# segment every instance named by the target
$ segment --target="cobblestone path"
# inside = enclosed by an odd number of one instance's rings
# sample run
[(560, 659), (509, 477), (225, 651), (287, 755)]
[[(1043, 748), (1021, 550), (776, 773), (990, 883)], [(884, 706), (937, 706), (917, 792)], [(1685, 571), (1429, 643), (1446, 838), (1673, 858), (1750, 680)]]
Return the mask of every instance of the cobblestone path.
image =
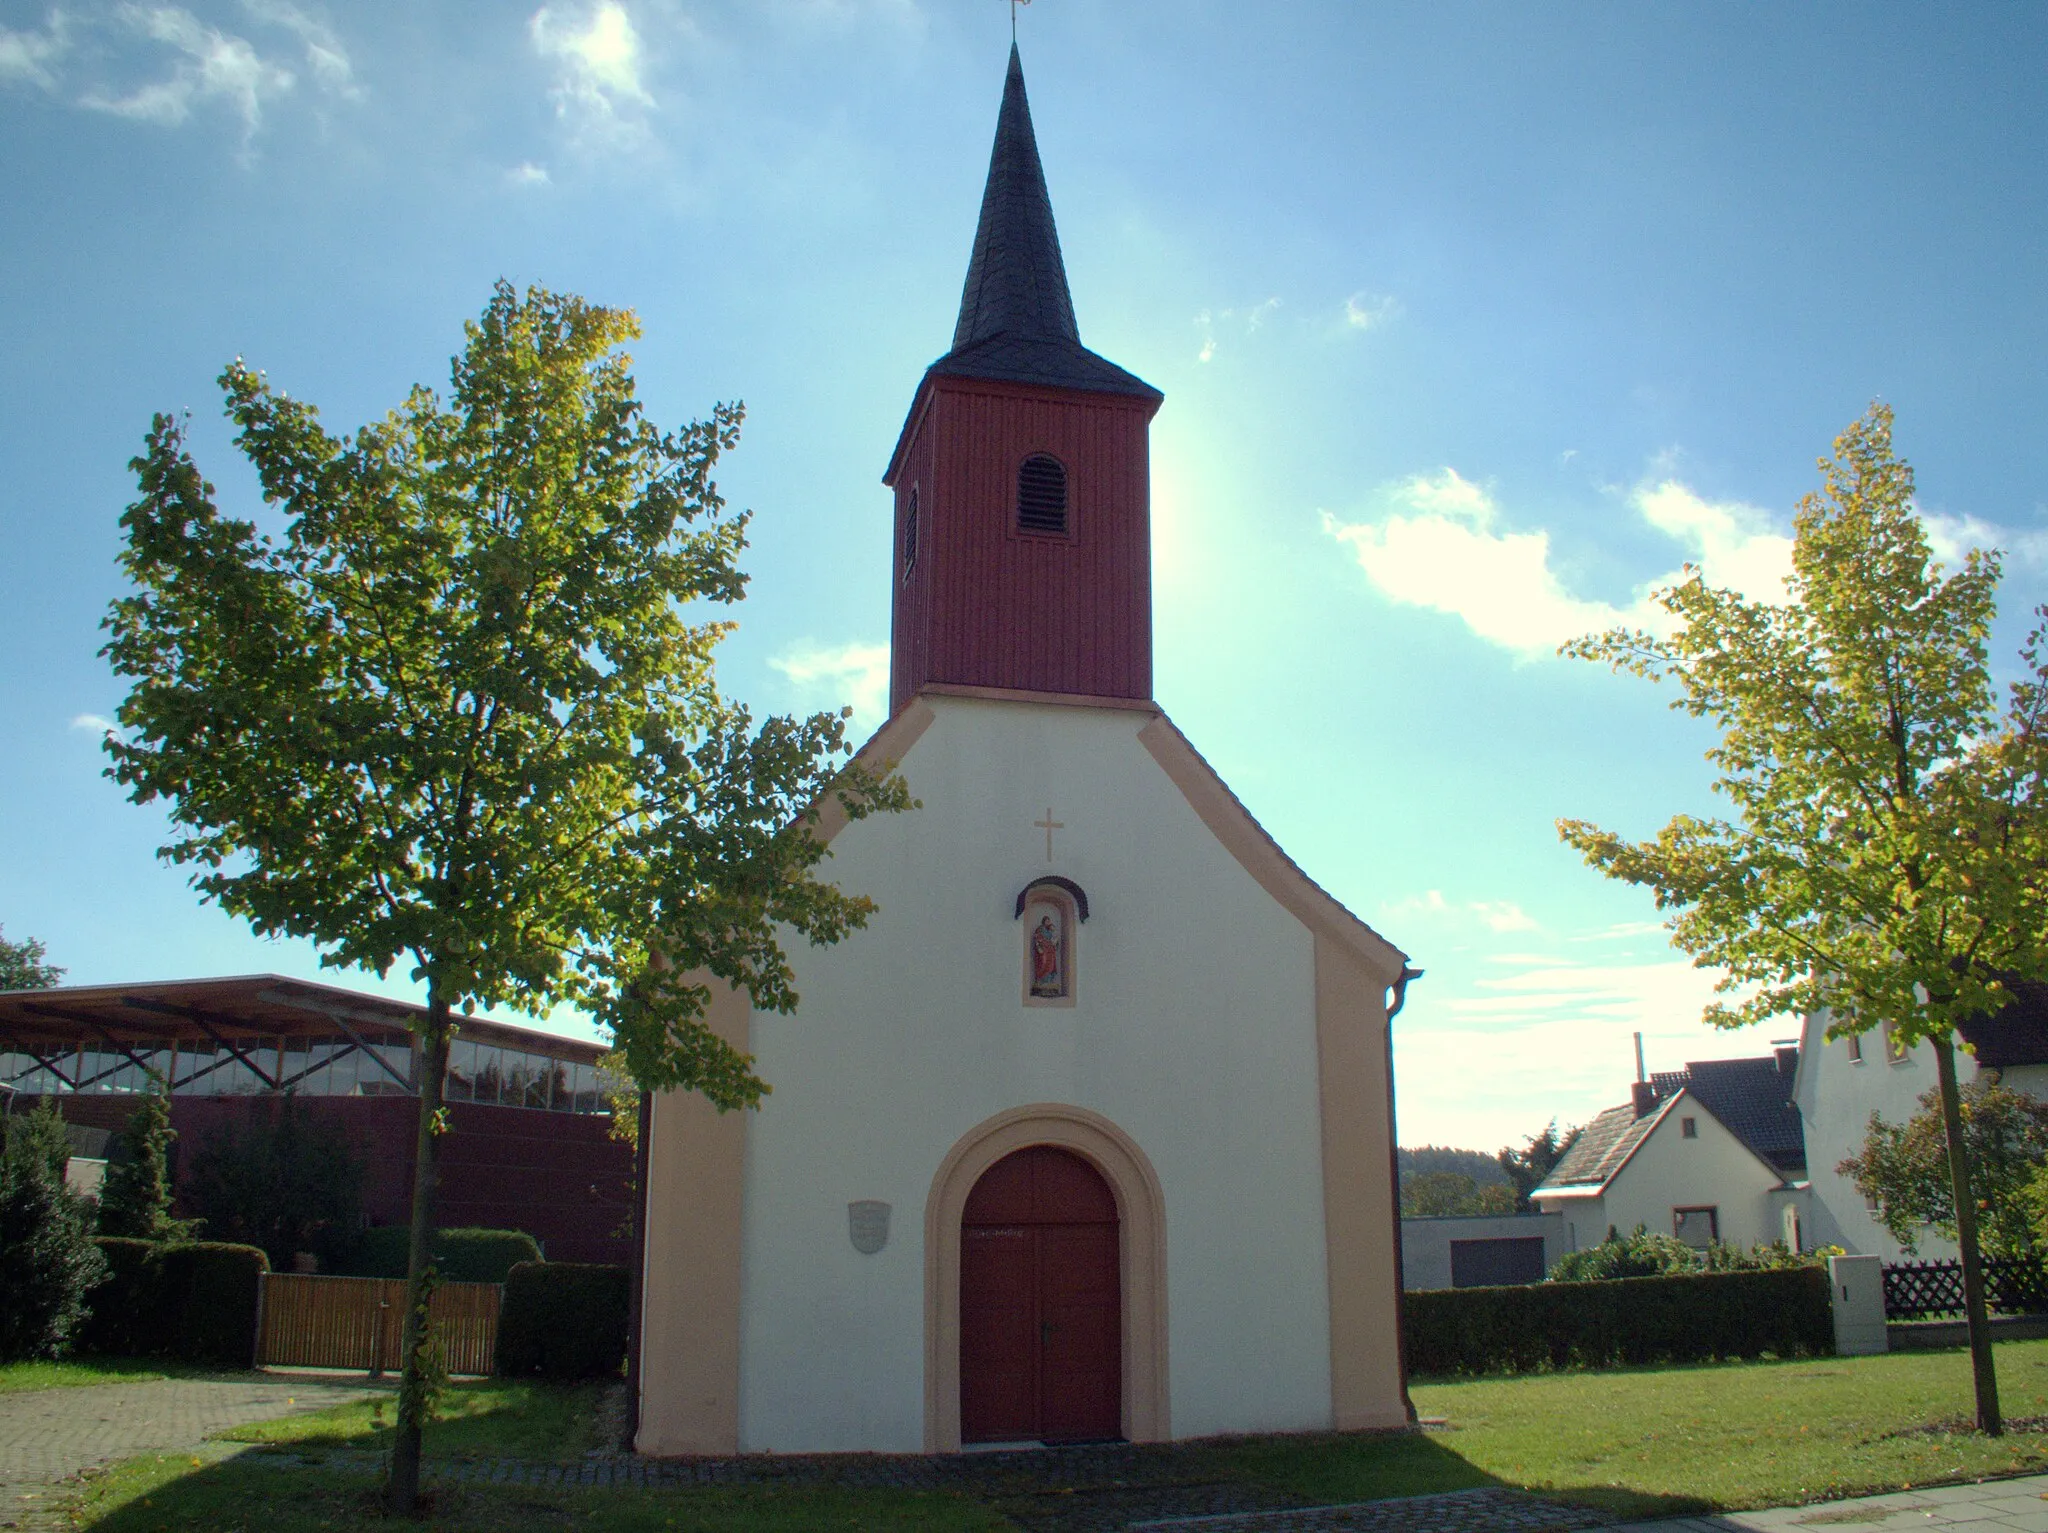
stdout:
[(251, 1377), (244, 1379), (164, 1380), (0, 1393), (0, 1528), (32, 1528), (43, 1523), (42, 1511), (59, 1480), (92, 1466), (145, 1453), (196, 1449), (211, 1434), (236, 1426), (324, 1408), (374, 1393), (357, 1385), (324, 1381)]

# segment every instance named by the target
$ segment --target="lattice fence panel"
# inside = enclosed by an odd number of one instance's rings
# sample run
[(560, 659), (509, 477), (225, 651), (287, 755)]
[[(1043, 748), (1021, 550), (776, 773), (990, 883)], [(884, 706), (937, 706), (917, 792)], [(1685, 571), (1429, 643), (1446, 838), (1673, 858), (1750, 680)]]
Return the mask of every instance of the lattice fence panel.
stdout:
[[(1886, 1315), (1888, 1320), (1908, 1320), (1960, 1316), (1965, 1310), (1961, 1262), (1953, 1260), (1889, 1264), (1883, 1268)], [(1987, 1305), (1992, 1312), (2015, 1314), (2048, 1312), (2048, 1271), (2037, 1261), (2023, 1258), (1988, 1259), (1984, 1265)]]

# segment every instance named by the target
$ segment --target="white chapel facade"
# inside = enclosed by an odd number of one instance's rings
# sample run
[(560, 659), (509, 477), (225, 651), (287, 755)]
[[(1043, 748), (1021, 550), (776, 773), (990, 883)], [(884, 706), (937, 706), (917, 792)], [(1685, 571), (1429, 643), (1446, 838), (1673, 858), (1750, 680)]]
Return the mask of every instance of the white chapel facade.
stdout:
[(831, 948), (792, 951), (801, 1006), (794, 1016), (752, 1013), (743, 994), (722, 993), (710, 1019), (774, 1087), (759, 1111), (720, 1114), (688, 1093), (657, 1096), (648, 1117), (637, 1446), (644, 1453), (951, 1451), (980, 1442), (1158, 1441), (1236, 1432), (1403, 1427), (1414, 1420), (1403, 1378), (1389, 1015), (1410, 975), (1404, 955), (1315, 885), (1272, 842), (1151, 698), (1147, 428), (1161, 395), (1080, 344), (1014, 49), (955, 342), (921, 381), (886, 478), (894, 494), (892, 714), (862, 758), (898, 769), (921, 806), (908, 814), (830, 824), (833, 878), (877, 901), (871, 926)]

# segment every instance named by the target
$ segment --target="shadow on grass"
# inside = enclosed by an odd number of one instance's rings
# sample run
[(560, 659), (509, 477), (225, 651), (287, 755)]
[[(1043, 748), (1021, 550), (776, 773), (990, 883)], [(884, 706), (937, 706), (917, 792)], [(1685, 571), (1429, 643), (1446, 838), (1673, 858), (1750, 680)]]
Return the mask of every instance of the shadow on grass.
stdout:
[(83, 1533), (343, 1533), (357, 1529), (396, 1533), (513, 1533), (598, 1526), (610, 1533), (834, 1533), (885, 1528), (912, 1533), (1002, 1533), (1008, 1526), (997, 1514), (963, 1497), (944, 1493), (780, 1486), (616, 1490), (429, 1484), (428, 1504), (419, 1518), (393, 1518), (383, 1512), (374, 1475), (265, 1464), (259, 1454), (195, 1468), (190, 1457), (155, 1457), (131, 1461), (86, 1482), (66, 1525)]
[(1235, 1477), (1285, 1491), (1311, 1504), (1340, 1504), (1484, 1488), (1506, 1489), (1638, 1519), (1698, 1515), (1712, 1508), (1697, 1497), (1662, 1494), (1605, 1485), (1535, 1485), (1501, 1477), (1469, 1462), (1454, 1448), (1455, 1434), (1427, 1430), (1417, 1433), (1300, 1434), (1220, 1442), (1209, 1447)]

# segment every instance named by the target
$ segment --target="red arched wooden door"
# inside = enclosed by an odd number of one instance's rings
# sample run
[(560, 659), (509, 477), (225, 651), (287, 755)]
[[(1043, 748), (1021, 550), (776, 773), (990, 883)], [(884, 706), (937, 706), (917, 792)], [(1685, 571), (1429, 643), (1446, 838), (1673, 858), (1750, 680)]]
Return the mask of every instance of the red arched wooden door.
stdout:
[(963, 1213), (960, 1305), (962, 1442), (1070, 1442), (1121, 1438), (1122, 1354), (1119, 1221), (1114, 1194), (1099, 1172), (1079, 1155), (1051, 1146), (1033, 1146), (1008, 1155), (981, 1175)]

